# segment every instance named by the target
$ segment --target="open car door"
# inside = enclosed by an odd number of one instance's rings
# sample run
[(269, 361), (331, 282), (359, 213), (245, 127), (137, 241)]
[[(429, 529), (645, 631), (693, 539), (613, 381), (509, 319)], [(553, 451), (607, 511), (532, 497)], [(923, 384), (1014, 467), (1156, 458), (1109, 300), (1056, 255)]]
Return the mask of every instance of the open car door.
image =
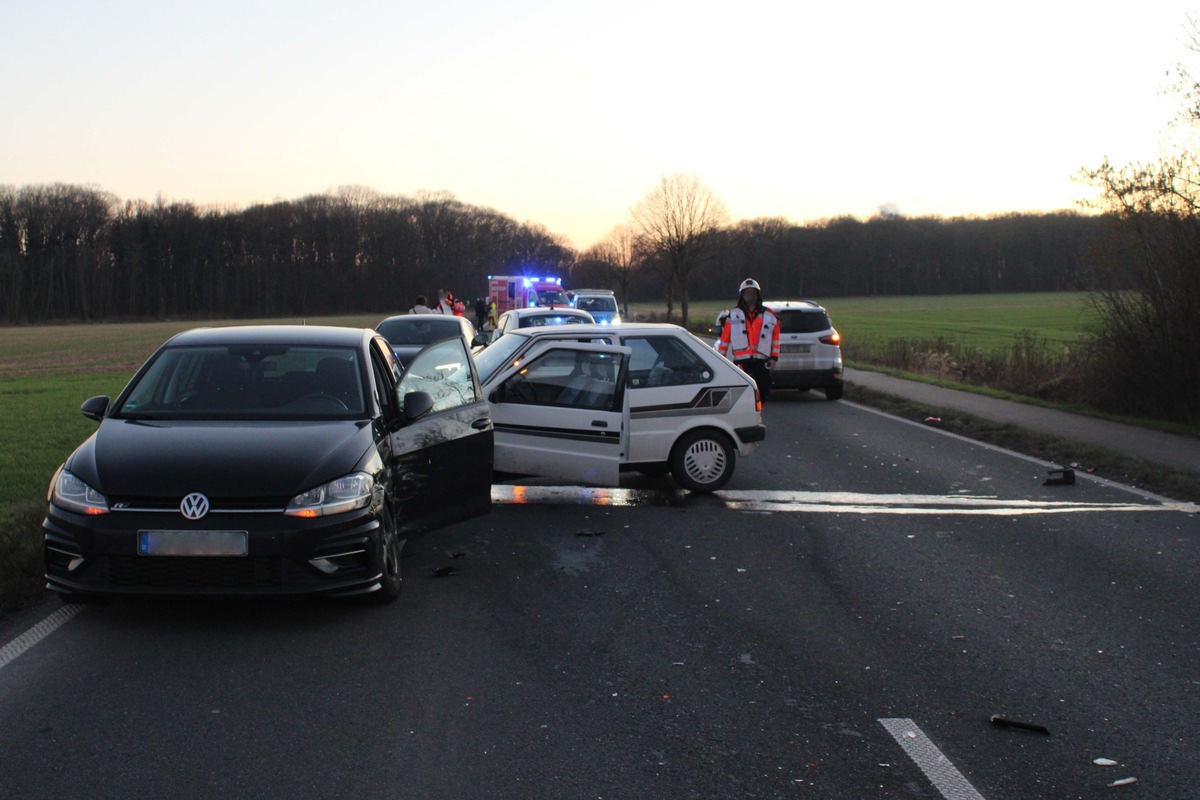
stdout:
[(628, 408), (625, 387), (630, 348), (565, 341), (549, 341), (535, 345), (518, 361), (502, 369), (488, 385), (488, 395), (495, 432), (495, 469), (500, 472), (551, 478), (568, 482), (607, 486), (618, 486), (620, 467), (628, 450)]
[(435, 528), (489, 513), (493, 450), (493, 430), (473, 360), (461, 336), (430, 344), (416, 355), (399, 378), (395, 398), (401, 409), (401, 423), (391, 434), (398, 508), (396, 521), (401, 530), (414, 531)]

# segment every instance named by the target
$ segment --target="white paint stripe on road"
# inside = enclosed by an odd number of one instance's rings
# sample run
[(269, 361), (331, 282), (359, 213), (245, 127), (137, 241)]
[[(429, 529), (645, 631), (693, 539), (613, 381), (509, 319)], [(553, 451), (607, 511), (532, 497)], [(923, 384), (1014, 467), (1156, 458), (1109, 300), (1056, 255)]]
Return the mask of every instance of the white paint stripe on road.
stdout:
[[(1069, 501), (1003, 499), (993, 496), (912, 494), (759, 490), (720, 490), (709, 496), (719, 501), (727, 508), (740, 511), (875, 514), (924, 514), (1014, 516), (1020, 515), (1110, 512), (1173, 512), (1189, 514), (1200, 514), (1200, 506), (1192, 503), (1165, 502), (1127, 503), (1093, 503)], [(684, 503), (689, 496), (681, 490), (602, 488), (566, 486), (493, 485), (490, 499), (496, 504), (549, 504), (629, 507)]]
[[(844, 400), (840, 403), (874, 415), (881, 416), (937, 435), (954, 439), (970, 445), (1019, 459), (1044, 468), (1050, 466), (1047, 461), (992, 444), (933, 427), (928, 424), (904, 418), (866, 406)], [(1076, 471), (1077, 479), (1096, 483), (1105, 486), (1129, 492), (1148, 500), (1168, 504), (1175, 502), (1169, 498), (1138, 488), (1083, 471)]]
[(52, 633), (81, 611), (82, 607), (75, 605), (65, 605), (0, 649), (0, 668), (2, 668)]
[(922, 771), (946, 800), (985, 800), (982, 796), (928, 738), (910, 718), (882, 718), (878, 720)]

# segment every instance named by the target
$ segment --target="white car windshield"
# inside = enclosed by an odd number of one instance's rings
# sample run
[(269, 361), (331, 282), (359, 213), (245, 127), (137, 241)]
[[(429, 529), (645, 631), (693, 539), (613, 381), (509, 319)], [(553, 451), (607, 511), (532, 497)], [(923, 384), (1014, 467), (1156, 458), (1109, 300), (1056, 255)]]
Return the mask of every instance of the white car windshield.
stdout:
[(528, 341), (528, 337), (515, 333), (509, 333), (502, 336), (475, 355), (475, 361), (481, 384), (486, 382), (497, 369), (508, 362), (518, 349)]
[(617, 311), (617, 306), (615, 297), (609, 296), (577, 296), (575, 306), (578, 309), (590, 312), (613, 312)]

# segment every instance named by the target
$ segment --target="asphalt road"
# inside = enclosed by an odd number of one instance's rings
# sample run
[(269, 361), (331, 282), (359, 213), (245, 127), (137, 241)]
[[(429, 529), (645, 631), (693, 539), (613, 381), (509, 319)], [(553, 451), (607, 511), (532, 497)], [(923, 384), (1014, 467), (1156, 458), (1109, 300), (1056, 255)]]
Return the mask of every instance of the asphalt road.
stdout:
[[(1045, 465), (821, 396), (777, 393), (766, 409), (770, 437), (718, 497), (682, 496), (668, 479), (633, 479), (620, 491), (500, 488), (492, 515), (411, 541), (403, 598), (383, 609), (338, 602), (128, 601), (90, 605), (18, 656), (0, 657), (0, 797), (875, 798), (1200, 798), (1200, 539), (1195, 506), (1177, 505), (1081, 475), (1074, 486), (1044, 486)], [(1, 630), (0, 646), (58, 607), (53, 602)], [(1049, 733), (993, 725), (992, 715), (1045, 727)]]

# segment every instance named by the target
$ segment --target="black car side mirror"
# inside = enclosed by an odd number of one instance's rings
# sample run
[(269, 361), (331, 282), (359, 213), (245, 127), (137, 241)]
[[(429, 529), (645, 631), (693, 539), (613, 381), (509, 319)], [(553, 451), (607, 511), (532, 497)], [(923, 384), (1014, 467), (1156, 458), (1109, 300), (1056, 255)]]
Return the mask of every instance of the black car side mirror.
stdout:
[(482, 347), (487, 345), (488, 341), (487, 337), (482, 334), (477, 333), (473, 338), (471, 344), (472, 347)]
[(434, 408), (434, 398), (430, 393), (423, 391), (411, 391), (404, 395), (402, 408), (404, 412), (405, 422), (412, 422), (428, 414)]
[(81, 411), (84, 416), (98, 422), (102, 420), (107, 410), (110, 400), (110, 396), (97, 396), (87, 399), (81, 406)]

